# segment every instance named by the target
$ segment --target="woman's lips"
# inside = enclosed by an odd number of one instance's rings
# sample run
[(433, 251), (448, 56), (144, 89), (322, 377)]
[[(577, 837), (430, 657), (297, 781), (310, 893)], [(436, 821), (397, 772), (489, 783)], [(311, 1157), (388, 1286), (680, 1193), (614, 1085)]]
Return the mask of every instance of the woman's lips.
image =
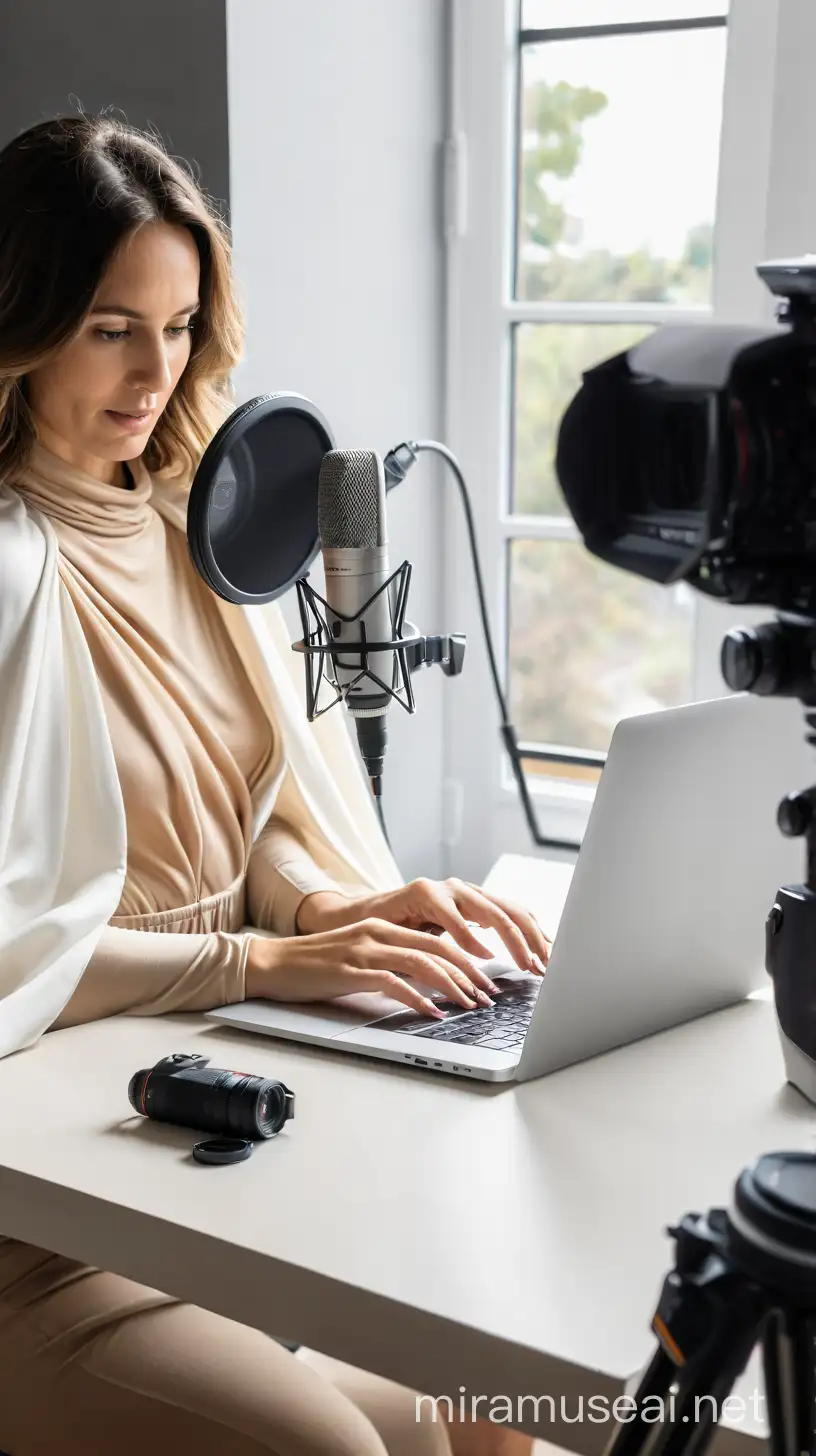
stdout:
[(152, 418), (152, 411), (136, 414), (125, 413), (113, 410), (105, 411), (115, 423), (125, 430), (137, 433), (145, 428)]

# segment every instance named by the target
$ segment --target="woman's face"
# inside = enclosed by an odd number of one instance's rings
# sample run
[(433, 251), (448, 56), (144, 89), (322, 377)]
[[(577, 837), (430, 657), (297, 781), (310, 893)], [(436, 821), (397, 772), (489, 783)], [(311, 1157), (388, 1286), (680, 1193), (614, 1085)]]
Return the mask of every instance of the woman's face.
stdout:
[(195, 243), (188, 229), (161, 222), (142, 226), (127, 239), (112, 260), (100, 284), (90, 312), (71, 341), (52, 360), (27, 375), (28, 397), (42, 444), (68, 462), (110, 483), (124, 484), (124, 474), (119, 463), (141, 455), (188, 362), (192, 345), (190, 321), (198, 305), (200, 265)]

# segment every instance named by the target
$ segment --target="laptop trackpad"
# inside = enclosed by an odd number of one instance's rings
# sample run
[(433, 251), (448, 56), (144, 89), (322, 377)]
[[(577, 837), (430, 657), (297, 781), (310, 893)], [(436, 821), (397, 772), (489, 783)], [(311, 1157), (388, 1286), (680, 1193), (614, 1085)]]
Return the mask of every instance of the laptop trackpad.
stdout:
[[(231, 1020), (230, 1014), (244, 1026), (254, 1022), (267, 1030), (276, 1029), (294, 1036), (300, 1035), (325, 1038), (334, 1038), (397, 1013), (416, 1015), (401, 1001), (378, 992), (358, 992), (324, 1002), (299, 1003), (295, 1002), (249, 1001), (224, 1010), (218, 1019)], [(491, 965), (491, 974), (499, 983), (527, 977), (506, 961)], [(414, 989), (440, 1000), (440, 993), (414, 982)]]
[(260, 1001), (243, 1002), (240, 1007), (240, 1018), (243, 1025), (253, 1021), (267, 1029), (275, 1028), (287, 1033), (326, 1037), (335, 1037), (398, 1011), (406, 1011), (404, 1003), (376, 992), (360, 992), (322, 1003), (303, 1003)]

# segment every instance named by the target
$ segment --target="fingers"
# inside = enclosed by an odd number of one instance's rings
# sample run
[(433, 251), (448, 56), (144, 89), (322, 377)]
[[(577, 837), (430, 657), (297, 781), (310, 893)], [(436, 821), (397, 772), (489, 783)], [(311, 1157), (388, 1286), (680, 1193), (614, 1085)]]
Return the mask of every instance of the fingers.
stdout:
[[(491, 1006), (495, 1004), (494, 996), (500, 995), (500, 989), (475, 967), (471, 971), (471, 981), (472, 989), (469, 993), (467, 987), (463, 987), (466, 993), (474, 997), (480, 1006)], [(450, 971), (450, 964), (440, 961), (439, 963), (443, 970)], [(454, 971), (454, 975), (458, 977), (459, 973)], [(493, 997), (488, 993), (493, 992)]]
[(485, 960), (494, 959), (494, 953), (479, 939), (458, 908), (452, 897), (447, 897), (443, 891), (438, 894), (438, 906), (435, 906), (435, 912), (442, 929), (448, 932), (459, 946), (470, 956)]
[(408, 949), (394, 948), (389, 955), (388, 968), (442, 992), (446, 998), (471, 1011), (479, 1004), (484, 1006), (492, 1004), (486, 993), (473, 986), (469, 978), (448, 962), (439, 957)]
[[(488, 960), (494, 959), (494, 952), (482, 944), (473, 933), (471, 928), (452, 901), (446, 901), (441, 894), (436, 912), (439, 920), (439, 928), (451, 935), (461, 949), (469, 955)], [(468, 960), (468, 976), (475, 990), (498, 995), (499, 990), (486, 971), (478, 965)], [(433, 953), (447, 950), (446, 943), (438, 943), (438, 948)]]
[(523, 907), (505, 900), (497, 900), (492, 896), (485, 896), (506, 913), (521, 931), (530, 947), (546, 966), (548, 962), (552, 947), (552, 940), (545, 933), (534, 915)]
[(513, 907), (515, 914), (525, 918), (519, 921), (513, 918), (505, 902), (494, 899), (475, 887), (460, 881), (448, 881), (449, 887), (459, 909), (482, 925), (486, 925), (496, 930), (514, 961), (520, 968), (541, 975), (549, 955), (549, 947), (543, 934), (537, 929), (532, 916)]
[(365, 968), (385, 968), (420, 981), (438, 990), (467, 1009), (492, 1004), (484, 991), (472, 979), (473, 968), (469, 960), (457, 947), (441, 944), (436, 937), (386, 922), (373, 921), (364, 923), (368, 938), (360, 948)]
[(409, 983), (391, 971), (358, 971), (354, 973), (355, 981), (354, 990), (379, 991), (421, 1013), (437, 1019), (445, 1019), (446, 1013), (438, 1008), (432, 1000), (424, 996)]
[(435, 935), (386, 922), (374, 920), (365, 924), (377, 949), (375, 953), (381, 964), (384, 950), (391, 947), (420, 954), (426, 962), (441, 963), (447, 976), (464, 991), (466, 996), (485, 1003), (484, 992), (479, 990), (482, 985), (495, 990), (487, 977), (480, 973), (465, 953), (457, 945), (441, 941)]

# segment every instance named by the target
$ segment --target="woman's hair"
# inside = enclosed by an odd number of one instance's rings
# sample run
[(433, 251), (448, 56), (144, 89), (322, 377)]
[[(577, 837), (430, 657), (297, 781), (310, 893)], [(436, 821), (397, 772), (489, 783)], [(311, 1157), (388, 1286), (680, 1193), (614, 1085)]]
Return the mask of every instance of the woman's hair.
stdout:
[(160, 221), (188, 228), (200, 256), (200, 312), (194, 317), (190, 360), (147, 445), (144, 459), (150, 471), (189, 478), (231, 402), (230, 372), (240, 357), (244, 327), (232, 280), (229, 230), (185, 163), (169, 156), (160, 141), (103, 113), (96, 116), (61, 117), (35, 125), (0, 151), (0, 481), (26, 464), (37, 430), (26, 400), (26, 373), (46, 362), (74, 336), (90, 308), (104, 272), (119, 244), (142, 224)]

